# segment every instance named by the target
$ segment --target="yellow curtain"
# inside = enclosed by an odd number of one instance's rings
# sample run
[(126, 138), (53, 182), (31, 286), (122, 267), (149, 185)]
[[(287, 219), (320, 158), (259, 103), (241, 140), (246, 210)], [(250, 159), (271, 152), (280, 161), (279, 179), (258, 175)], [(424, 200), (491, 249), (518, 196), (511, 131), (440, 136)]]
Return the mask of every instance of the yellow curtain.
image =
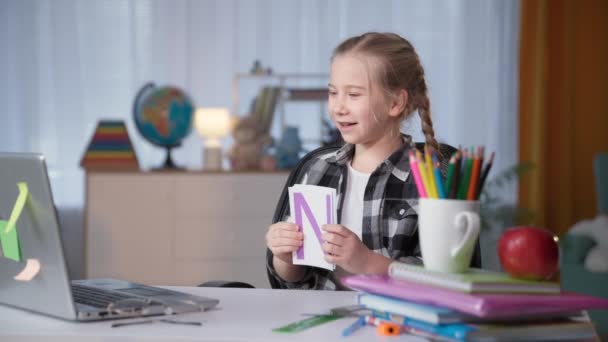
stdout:
[(534, 224), (551, 230), (560, 235), (577, 221), (596, 216), (597, 208), (592, 164), (593, 156), (599, 152), (608, 152), (608, 0), (521, 0), (521, 9), (519, 95), (519, 162), (532, 161), (535, 165), (534, 170), (522, 176), (519, 187), (519, 206), (532, 209), (536, 215)]

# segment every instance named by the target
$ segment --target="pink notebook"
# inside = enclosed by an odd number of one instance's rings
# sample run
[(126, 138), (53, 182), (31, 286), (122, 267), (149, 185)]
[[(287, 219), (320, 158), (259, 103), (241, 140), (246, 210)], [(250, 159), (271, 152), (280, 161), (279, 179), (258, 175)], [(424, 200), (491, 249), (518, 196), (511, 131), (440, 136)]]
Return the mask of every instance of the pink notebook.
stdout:
[(524, 294), (471, 294), (449, 290), (428, 285), (390, 278), (388, 275), (356, 275), (342, 278), (342, 284), (357, 290), (403, 299), (415, 302), (441, 306), (453, 309), (480, 317), (505, 317), (524, 314), (570, 312), (589, 309), (608, 309), (608, 299), (600, 298), (572, 293), (548, 294), (544, 295)]

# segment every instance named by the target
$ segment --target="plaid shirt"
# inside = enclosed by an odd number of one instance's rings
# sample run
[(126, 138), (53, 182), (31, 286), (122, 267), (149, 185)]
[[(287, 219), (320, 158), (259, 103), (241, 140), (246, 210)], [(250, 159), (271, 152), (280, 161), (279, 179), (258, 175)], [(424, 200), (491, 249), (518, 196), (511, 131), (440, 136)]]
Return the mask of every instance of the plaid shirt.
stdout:
[[(378, 166), (370, 176), (364, 194), (362, 232), (362, 242), (372, 251), (395, 260), (420, 263), (420, 254), (417, 227), (418, 192), (410, 173), (408, 150), (413, 146), (410, 136), (403, 135), (404, 144)], [(336, 189), (338, 206), (338, 218), (340, 218), (347, 176), (347, 165), (352, 159), (355, 147), (351, 144), (346, 144), (338, 150), (322, 155), (309, 161), (304, 170), (302, 179), (297, 179), (296, 183), (331, 187)], [(307, 266), (303, 279), (297, 282), (288, 282), (281, 278), (274, 269), (270, 252), (266, 263), (269, 276), (275, 278), (282, 288), (337, 290), (341, 287), (333, 272), (323, 269)], [(288, 218), (288, 211), (282, 222)]]

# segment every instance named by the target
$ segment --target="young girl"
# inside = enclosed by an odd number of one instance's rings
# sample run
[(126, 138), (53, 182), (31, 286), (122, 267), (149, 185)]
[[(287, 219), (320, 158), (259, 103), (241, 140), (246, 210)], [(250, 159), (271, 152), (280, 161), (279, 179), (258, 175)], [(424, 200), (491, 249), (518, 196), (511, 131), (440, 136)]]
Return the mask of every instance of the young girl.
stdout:
[(417, 109), (427, 143), (439, 151), (430, 116), (430, 108), (423, 68), (413, 47), (408, 41), (396, 34), (371, 32), (347, 39), (336, 48), (332, 57), (329, 91), (328, 108), (332, 120), (339, 130), (346, 145), (335, 151), (315, 158), (307, 164), (302, 177), (297, 183), (334, 187), (337, 191), (339, 224), (324, 225), (322, 238), (326, 261), (337, 265), (334, 272), (312, 267), (292, 264), (292, 253), (302, 245), (303, 237), (296, 224), (288, 222), (288, 215), (281, 221), (270, 226), (266, 235), (268, 254), (267, 268), (271, 282), (285, 288), (342, 289), (339, 278), (347, 274), (386, 274), (389, 263), (395, 260), (419, 262), (420, 253), (417, 230), (417, 215), (413, 208), (417, 203), (418, 193), (409, 170), (408, 150), (412, 144), (411, 137), (400, 133), (400, 123)]

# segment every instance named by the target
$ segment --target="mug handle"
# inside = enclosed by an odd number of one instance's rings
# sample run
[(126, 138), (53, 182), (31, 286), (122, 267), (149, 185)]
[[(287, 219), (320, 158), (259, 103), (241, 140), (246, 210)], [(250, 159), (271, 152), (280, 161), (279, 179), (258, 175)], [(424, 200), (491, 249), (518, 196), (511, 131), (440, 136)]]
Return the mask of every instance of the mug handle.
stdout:
[(461, 254), (464, 249), (474, 242), (479, 235), (480, 229), (480, 219), (478, 214), (474, 212), (469, 211), (465, 211), (457, 214), (454, 218), (454, 228), (460, 230), (464, 229), (466, 230), (462, 239), (457, 245), (451, 249), (451, 256), (455, 258)]

